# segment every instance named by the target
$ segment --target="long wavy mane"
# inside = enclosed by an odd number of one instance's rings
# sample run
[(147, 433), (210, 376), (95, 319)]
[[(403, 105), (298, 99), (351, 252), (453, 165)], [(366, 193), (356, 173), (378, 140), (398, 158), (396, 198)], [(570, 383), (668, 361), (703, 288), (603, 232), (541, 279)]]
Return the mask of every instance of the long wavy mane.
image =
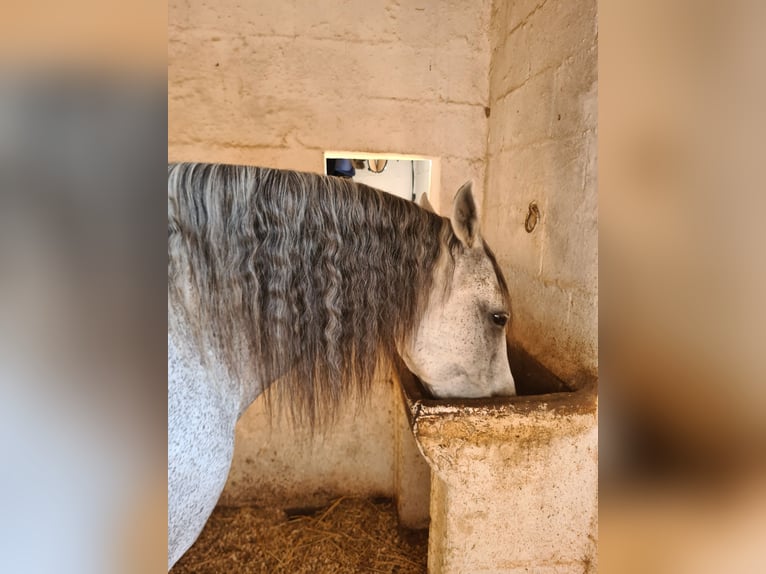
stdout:
[(409, 336), (420, 321), (432, 290), (435, 265), (443, 250), (460, 248), (448, 221), (405, 200), (349, 180), (306, 173), (242, 166), (185, 163), (168, 165), (169, 302), (174, 312), (185, 318), (198, 344), (214, 352), (233, 377), (251, 377), (265, 385), (280, 378), (273, 390), (289, 402), (293, 415), (314, 425), (317, 419), (331, 417), (344, 394), (351, 389), (363, 392), (370, 387), (378, 364), (390, 362), (396, 353), (395, 342)]

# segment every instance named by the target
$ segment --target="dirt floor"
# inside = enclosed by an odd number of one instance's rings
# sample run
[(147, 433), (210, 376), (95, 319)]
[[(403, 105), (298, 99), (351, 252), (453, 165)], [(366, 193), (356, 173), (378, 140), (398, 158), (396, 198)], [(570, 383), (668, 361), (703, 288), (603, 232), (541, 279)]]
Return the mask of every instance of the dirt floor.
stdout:
[(236, 573), (251, 574), (354, 574), (358, 573), (421, 574), (426, 573), (427, 531), (409, 531), (398, 528), (395, 508), (391, 501), (340, 498), (327, 507), (307, 514), (280, 510), (247, 507), (239, 508), (216, 508), (197, 542), (171, 570), (170, 574)]

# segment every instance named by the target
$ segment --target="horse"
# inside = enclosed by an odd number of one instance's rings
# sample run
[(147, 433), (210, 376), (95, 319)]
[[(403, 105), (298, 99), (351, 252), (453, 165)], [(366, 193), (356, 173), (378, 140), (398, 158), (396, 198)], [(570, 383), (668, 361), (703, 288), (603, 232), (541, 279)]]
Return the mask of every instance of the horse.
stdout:
[(312, 427), (328, 422), (348, 392), (370, 389), (376, 369), (400, 358), (436, 398), (479, 397), (516, 394), (506, 351), (506, 331), (511, 309), (507, 285), (493, 253), (482, 238), (470, 181), (456, 192), (451, 218), (438, 216), (425, 198), (422, 206), (347, 179), (293, 171), (219, 164), (181, 163), (168, 165), (168, 569), (177, 561), (196, 540), (222, 492), (231, 465), (236, 421), (258, 396), (273, 393), (287, 404), (294, 419)]

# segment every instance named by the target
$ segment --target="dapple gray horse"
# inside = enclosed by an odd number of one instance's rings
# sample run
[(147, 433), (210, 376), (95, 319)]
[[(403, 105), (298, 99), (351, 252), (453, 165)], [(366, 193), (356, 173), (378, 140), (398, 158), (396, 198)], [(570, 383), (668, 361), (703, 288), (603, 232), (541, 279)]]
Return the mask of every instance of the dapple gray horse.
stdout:
[(168, 559), (170, 568), (198, 537), (224, 486), (232, 460), (235, 424), (247, 407), (266, 390), (290, 406), (294, 420), (313, 425), (328, 421), (351, 387), (363, 393), (372, 383), (377, 365), (389, 364), (398, 354), (436, 397), (472, 397), (516, 394), (507, 356), (505, 331), (510, 312), (508, 290), (494, 257), (482, 238), (470, 183), (458, 190), (451, 219), (440, 217), (430, 209), (348, 180), (305, 173), (251, 167), (207, 164), (175, 164), (168, 167), (168, 354)]

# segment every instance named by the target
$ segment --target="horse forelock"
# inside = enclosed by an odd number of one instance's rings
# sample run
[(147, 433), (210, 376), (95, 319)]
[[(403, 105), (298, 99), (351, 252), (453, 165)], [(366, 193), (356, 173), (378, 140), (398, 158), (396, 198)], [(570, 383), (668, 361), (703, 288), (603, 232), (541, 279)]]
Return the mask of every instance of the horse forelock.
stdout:
[(269, 391), (289, 404), (292, 415), (311, 424), (332, 417), (347, 390), (365, 391), (371, 386), (378, 362), (389, 363), (396, 352), (396, 342), (404, 339), (417, 327), (424, 313), (433, 284), (435, 264), (445, 249), (452, 253), (456, 242), (448, 221), (409, 202), (349, 180), (306, 173), (252, 167), (211, 164), (173, 164), (168, 170), (169, 302), (191, 327), (198, 345), (212, 350), (234, 378), (268, 383), (280, 379)]

